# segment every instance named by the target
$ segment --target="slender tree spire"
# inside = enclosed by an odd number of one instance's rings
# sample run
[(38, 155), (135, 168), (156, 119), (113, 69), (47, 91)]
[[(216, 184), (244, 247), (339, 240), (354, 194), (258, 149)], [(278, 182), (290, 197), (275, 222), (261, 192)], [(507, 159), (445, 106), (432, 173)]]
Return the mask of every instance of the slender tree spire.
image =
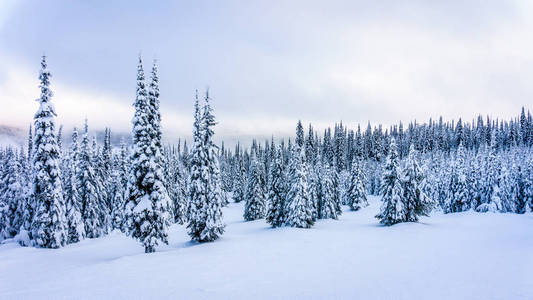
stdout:
[(33, 181), (33, 195), (36, 207), (32, 222), (32, 237), (35, 243), (39, 247), (52, 248), (57, 248), (65, 245), (67, 240), (65, 211), (65, 207), (61, 182), (60, 165), (60, 153), (55, 134), (55, 121), (56, 113), (53, 105), (50, 100), (53, 94), (49, 87), (51, 74), (47, 69), (46, 57), (42, 56), (41, 69), (39, 77), (40, 81), (41, 97), (36, 100), (40, 103), (39, 108), (34, 118), (35, 131), (33, 157), (34, 176)]
[(146, 90), (144, 73), (142, 65), (142, 60), (139, 56), (139, 61), (137, 77), (137, 95), (134, 103), (135, 113), (132, 121), (133, 125), (133, 150), (131, 160), (131, 170), (128, 185), (128, 195), (125, 210), (127, 231), (130, 236), (138, 240), (144, 245), (146, 253), (154, 252), (157, 245), (161, 243), (168, 243), (168, 227), (170, 223), (170, 207), (171, 203), (163, 179), (163, 157), (161, 143), (159, 108), (158, 104), (157, 69), (154, 65), (149, 96)]

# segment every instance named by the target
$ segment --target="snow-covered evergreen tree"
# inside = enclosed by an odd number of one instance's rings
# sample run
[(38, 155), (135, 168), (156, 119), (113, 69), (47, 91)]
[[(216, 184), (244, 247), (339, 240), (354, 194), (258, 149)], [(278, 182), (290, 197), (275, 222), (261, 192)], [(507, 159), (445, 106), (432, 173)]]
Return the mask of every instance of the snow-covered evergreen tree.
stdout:
[(112, 157), (113, 165), (111, 169), (111, 181), (110, 185), (111, 205), (111, 214), (110, 221), (112, 230), (117, 229), (125, 232), (124, 223), (124, 211), (127, 182), (127, 171), (124, 166), (127, 162), (127, 156), (125, 144), (122, 142), (120, 152)]
[(389, 154), (386, 159), (383, 172), (381, 189), (382, 203), (380, 211), (376, 216), (380, 221), (381, 224), (388, 226), (405, 221), (406, 213), (406, 209), (404, 204), (402, 183), (400, 177), (401, 172), (399, 164), (399, 160), (396, 143), (394, 138), (392, 138), (390, 143)]
[(362, 208), (368, 206), (368, 203), (366, 193), (366, 177), (364, 172), (362, 168), (362, 163), (356, 156), (352, 162), (349, 180), (349, 185), (348, 189), (346, 193), (347, 197), (347, 203), (353, 211), (357, 211)]
[(417, 158), (417, 153), (413, 145), (411, 145), (405, 166), (403, 169), (402, 178), (404, 194), (403, 193), (405, 212), (406, 212), (405, 221), (410, 222), (417, 222), (420, 215), (421, 216), (428, 216), (433, 207), (433, 201), (425, 195), (423, 185), (425, 184), (423, 172), (418, 163)]
[(68, 165), (65, 169), (66, 173), (64, 174), (65, 178), (64, 182), (66, 183), (65, 188), (66, 215), (68, 235), (68, 243), (75, 243), (80, 241), (85, 238), (86, 234), (82, 213), (82, 200), (78, 191), (79, 187), (78, 188), (77, 174), (79, 174), (77, 169), (80, 165), (80, 150), (78, 138), (78, 132), (75, 127), (72, 134), (72, 139), (69, 154)]
[(89, 152), (91, 164), (95, 172), (94, 183), (96, 185), (97, 195), (97, 202), (98, 208), (96, 209), (99, 220), (101, 235), (105, 235), (108, 234), (111, 228), (111, 205), (109, 197), (109, 190), (110, 180), (106, 171), (103, 166), (101, 151), (97, 143), (96, 136), (93, 136)]
[(285, 216), (285, 205), (286, 189), (282, 158), (282, 150), (280, 145), (274, 150), (275, 156), (271, 163), (269, 170), (269, 182), (267, 190), (268, 207), (266, 221), (273, 227), (279, 227), (284, 224)]
[(238, 157), (237, 156), (237, 160), (235, 169), (235, 175), (233, 189), (233, 202), (238, 203), (245, 200), (246, 194), (246, 183), (247, 181), (246, 172), (242, 158)]
[(128, 184), (127, 198), (124, 213), (127, 220), (127, 234), (141, 242), (145, 249), (145, 253), (155, 252), (155, 247), (161, 243), (168, 243), (168, 227), (170, 223), (170, 199), (164, 185), (163, 174), (163, 156), (161, 142), (160, 118), (159, 113), (157, 83), (157, 69), (155, 62), (152, 71), (152, 80), (150, 86), (150, 95), (147, 96), (144, 73), (141, 58), (139, 58), (136, 98), (134, 103), (135, 113), (132, 122), (133, 148), (131, 159), (131, 169)]
[(250, 164), (250, 168), (248, 174), (248, 178), (246, 192), (246, 201), (244, 211), (244, 219), (247, 221), (251, 221), (264, 218), (266, 213), (266, 205), (265, 192), (263, 189), (263, 169), (261, 164), (258, 160), (255, 151), (252, 150), (251, 160)]
[(174, 195), (174, 201), (173, 205), (174, 213), (174, 222), (181, 224), (185, 224), (187, 221), (187, 187), (186, 180), (187, 176), (185, 168), (179, 158), (176, 162), (172, 176), (173, 176), (173, 181), (172, 192)]
[(7, 148), (4, 159), (3, 172), (0, 172), (0, 179), (1, 183), (0, 187), (0, 197), (7, 205), (7, 210), (0, 213), (4, 215), (0, 219), (6, 218), (5, 223), (0, 224), (0, 227), (4, 226), (3, 234), (1, 233), (2, 229), (0, 229), (0, 240), (2, 235), (6, 238), (15, 236), (19, 232), (21, 225), (21, 216), (22, 212), (19, 209), (18, 203), (24, 200), (25, 195), (24, 190), (24, 184), (22, 176), (20, 161), (12, 148)]
[(31, 228), (31, 236), (36, 246), (47, 248), (56, 248), (64, 246), (67, 241), (67, 234), (66, 230), (67, 224), (65, 216), (65, 207), (61, 182), (59, 149), (57, 145), (57, 140), (55, 134), (55, 121), (56, 113), (53, 105), (51, 102), (52, 92), (49, 87), (51, 75), (47, 68), (46, 58), (44, 55), (41, 62), (41, 69), (39, 77), (40, 81), (41, 96), (37, 100), (39, 103), (39, 108), (34, 118), (34, 126), (35, 130), (33, 152), (33, 190), (32, 197), (34, 197), (35, 208)]
[(318, 200), (318, 218), (323, 219), (338, 219), (336, 198), (336, 192), (334, 184), (334, 175), (335, 171), (328, 164), (324, 164), (320, 178), (321, 182), (321, 191), (320, 196)]
[(93, 164), (94, 164), (92, 149), (91, 145), (89, 144), (88, 127), (87, 120), (85, 120), (84, 132), (81, 144), (81, 148), (77, 157), (76, 176), (75, 184), (76, 188), (74, 191), (75, 195), (72, 197), (81, 203), (81, 210), (86, 237), (91, 238), (97, 238), (103, 235), (104, 233), (101, 215), (101, 210), (104, 192), (101, 189), (101, 185), (99, 184), (97, 174)]
[(452, 170), (450, 178), (446, 202), (445, 203), (444, 212), (447, 213), (459, 212), (468, 210), (470, 205), (469, 200), (470, 193), (469, 195), (466, 167), (466, 154), (462, 142), (458, 146), (456, 157), (451, 166)]
[(112, 203), (111, 220), (113, 229), (118, 229), (124, 232), (126, 231), (124, 210), (126, 198), (126, 190), (128, 182), (128, 174), (129, 158), (128, 150), (124, 141), (121, 141), (120, 151), (114, 158), (114, 167), (112, 173)]
[(314, 224), (313, 209), (313, 204), (309, 192), (307, 176), (307, 168), (305, 162), (305, 154), (302, 148), (297, 145), (295, 145), (290, 158), (288, 173), (288, 190), (286, 202), (286, 219), (285, 221), (288, 226), (302, 228), (309, 228)]
[(477, 212), (496, 212), (502, 210), (501, 198), (499, 196), (499, 191), (500, 167), (501, 167), (499, 159), (497, 155), (498, 151), (498, 144), (495, 133), (493, 133), (491, 139), (491, 146), (486, 152), (483, 170), (483, 179), (481, 182), (481, 196), (480, 200), (481, 204), (476, 209)]
[(220, 180), (219, 165), (216, 152), (216, 146), (212, 143), (212, 138), (214, 134), (212, 127), (216, 124), (209, 101), (209, 94), (206, 93), (202, 115), (200, 114), (197, 96), (195, 103), (195, 120), (193, 130), (194, 143), (191, 162), (191, 173), (189, 183), (189, 225), (188, 223), (189, 234), (193, 240), (200, 242), (207, 242), (216, 240), (223, 234), (225, 226), (223, 222), (222, 208), (223, 202), (221, 193)]

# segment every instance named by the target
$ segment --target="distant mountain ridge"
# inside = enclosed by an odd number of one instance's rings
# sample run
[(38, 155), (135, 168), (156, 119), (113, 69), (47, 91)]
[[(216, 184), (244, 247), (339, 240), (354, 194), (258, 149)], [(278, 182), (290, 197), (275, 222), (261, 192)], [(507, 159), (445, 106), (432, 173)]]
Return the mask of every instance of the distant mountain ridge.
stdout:
[[(0, 125), (0, 148), (9, 147), (14, 147), (18, 148), (22, 145), (26, 145), (27, 142), (28, 128), (22, 128), (14, 126), (4, 125)], [(121, 132), (119, 133), (114, 133), (112, 130), (111, 135), (111, 142), (113, 146), (119, 146), (122, 140), (129, 145), (130, 142), (130, 134)], [(63, 135), (63, 146), (69, 146), (71, 139), (72, 129), (65, 131), (64, 128)], [(97, 131), (91, 131), (88, 133), (92, 136), (96, 135), (98, 143), (102, 143), (104, 136), (104, 130), (99, 130)]]
[(27, 132), (21, 128), (12, 126), (4, 125), (0, 125), (0, 146), (5, 147), (11, 146), (12, 147), (18, 147), (24, 143), (26, 139)]

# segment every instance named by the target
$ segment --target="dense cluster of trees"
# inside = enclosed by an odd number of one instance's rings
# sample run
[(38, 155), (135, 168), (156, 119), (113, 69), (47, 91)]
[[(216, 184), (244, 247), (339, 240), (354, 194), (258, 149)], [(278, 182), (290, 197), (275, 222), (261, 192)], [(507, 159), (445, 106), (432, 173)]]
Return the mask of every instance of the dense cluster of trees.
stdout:
[(156, 246), (167, 241), (168, 226), (173, 223), (185, 224), (192, 239), (199, 242), (213, 241), (224, 233), (222, 207), (231, 201), (244, 203), (244, 219), (248, 221), (264, 219), (273, 227), (286, 226), (309, 228), (319, 219), (338, 219), (345, 205), (355, 212), (368, 205), (367, 194), (382, 196), (382, 207), (377, 217), (384, 226), (403, 222), (414, 222), (434, 209), (449, 213), (465, 211), (526, 213), (533, 211), (533, 122), (531, 114), (523, 109), (517, 118), (508, 121), (479, 117), (471, 122), (431, 120), (424, 124), (410, 123), (406, 128), (400, 123), (384, 130), (383, 126), (350, 129), (340, 123), (320, 134), (310, 124), (306, 134), (301, 122), (297, 122), (295, 139), (266, 141), (263, 145), (254, 140), (248, 149), (237, 144), (233, 151), (213, 143), (215, 121), (208, 91), (200, 102), (197, 92), (194, 104), (193, 142), (190, 149), (185, 142), (165, 146), (162, 142), (157, 63), (153, 65), (147, 86), (142, 62), (139, 58), (131, 144), (123, 141), (119, 147), (111, 146), (111, 131), (106, 128), (102, 146), (89, 133), (87, 120), (81, 133), (74, 127), (70, 145), (62, 147), (61, 128), (56, 129), (54, 107), (51, 102), (50, 76), (44, 56), (41, 64), (39, 108), (30, 127), (27, 148), (0, 150), (0, 240), (12, 238), (24, 245), (51, 248), (105, 235), (114, 230), (120, 230), (141, 242), (147, 252), (154, 252)]

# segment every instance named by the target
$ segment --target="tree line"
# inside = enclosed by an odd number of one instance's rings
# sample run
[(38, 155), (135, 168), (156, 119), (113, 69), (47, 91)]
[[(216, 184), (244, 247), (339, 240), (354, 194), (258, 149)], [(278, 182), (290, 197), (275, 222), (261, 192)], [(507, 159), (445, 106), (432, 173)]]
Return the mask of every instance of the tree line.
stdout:
[(117, 229), (141, 242), (147, 253), (152, 252), (162, 243), (168, 243), (168, 227), (174, 223), (185, 225), (192, 240), (199, 242), (214, 241), (225, 232), (222, 207), (232, 202), (244, 202), (243, 218), (247, 221), (263, 219), (273, 227), (286, 226), (310, 229), (318, 219), (337, 219), (343, 212), (343, 205), (355, 212), (368, 205), (367, 195), (381, 195), (382, 205), (377, 217), (382, 225), (391, 225), (402, 222), (415, 222), (435, 209), (448, 213), (467, 211), (524, 213), (533, 211), (533, 122), (531, 114), (523, 108), (519, 116), (510, 120), (501, 120), (479, 117), (471, 122), (434, 120), (421, 124), (413, 121), (405, 129), (401, 122), (386, 129), (380, 126), (350, 129), (341, 122), (319, 134), (310, 123), (306, 134), (301, 121), (297, 122), (295, 138), (265, 141), (263, 145), (254, 139), (249, 149), (237, 144), (233, 150), (213, 143), (215, 119), (208, 90), (201, 98), (197, 91), (194, 100), (194, 116), (192, 144), (179, 140), (176, 145), (163, 145), (159, 101), (159, 83), (157, 63), (153, 62), (150, 78), (146, 80), (141, 57), (138, 63), (131, 142), (115, 147), (111, 146), (111, 130), (106, 128), (102, 145), (90, 134), (87, 119), (81, 132), (74, 127), (70, 145), (62, 147), (62, 127), (56, 130), (56, 112), (51, 100), (50, 73), (44, 56), (41, 62), (39, 108), (30, 127), (27, 148), (7, 148), (0, 150), (0, 240), (12, 239), (26, 246), (56, 248), (88, 238), (99, 238)]

